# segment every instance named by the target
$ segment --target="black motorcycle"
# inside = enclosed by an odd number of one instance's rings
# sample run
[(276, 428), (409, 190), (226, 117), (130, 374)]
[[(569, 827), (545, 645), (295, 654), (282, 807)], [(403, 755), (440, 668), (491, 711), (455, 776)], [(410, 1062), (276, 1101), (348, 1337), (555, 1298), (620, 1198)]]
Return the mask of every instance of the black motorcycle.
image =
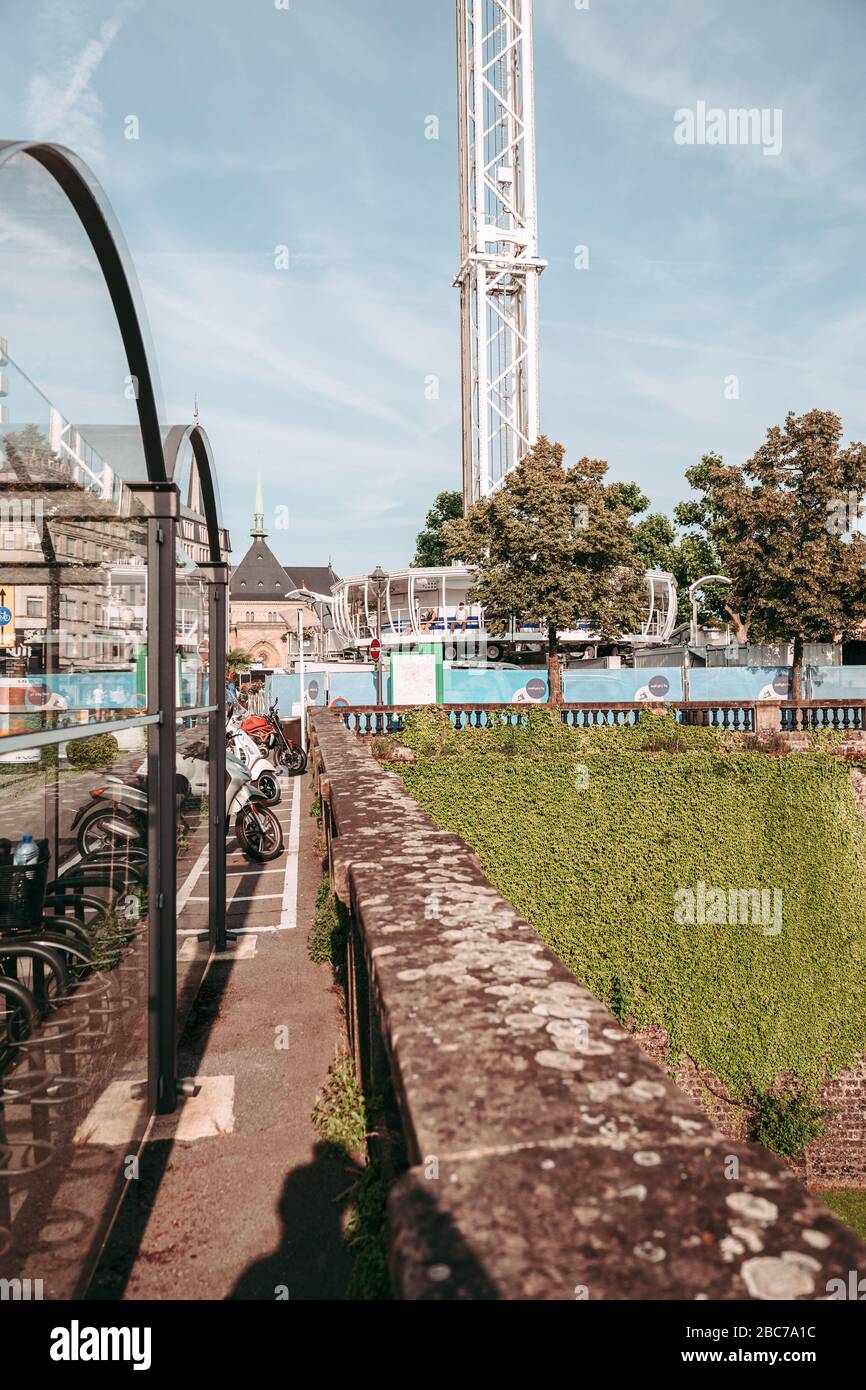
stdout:
[(242, 730), (257, 742), (266, 756), (283, 767), (291, 775), (303, 774), (307, 768), (307, 753), (286, 736), (277, 713), (277, 700), (269, 708), (266, 716), (247, 716), (242, 723)]

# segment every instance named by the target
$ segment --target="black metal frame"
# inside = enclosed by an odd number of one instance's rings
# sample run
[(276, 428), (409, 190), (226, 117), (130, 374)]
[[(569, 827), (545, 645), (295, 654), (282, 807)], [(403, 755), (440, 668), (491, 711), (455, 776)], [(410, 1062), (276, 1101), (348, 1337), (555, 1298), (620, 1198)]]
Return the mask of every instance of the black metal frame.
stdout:
[[(148, 809), (148, 914), (149, 918), (148, 1099), (150, 1112), (171, 1113), (177, 1104), (176, 1023), (177, 964), (176, 959), (176, 672), (174, 656), (176, 644), (176, 535), (179, 512), (179, 490), (172, 481), (129, 485), (148, 513), (148, 618), (147, 707), (160, 713), (159, 723), (148, 727), (147, 767)], [(158, 659), (150, 659), (155, 649)]]
[(208, 578), (209, 618), (208, 638), (211, 679), (211, 704), (216, 706), (209, 716), (209, 886), (210, 912), (208, 937), (213, 951), (225, 951), (227, 945), (226, 918), (226, 774), (224, 757), (213, 756), (213, 750), (224, 753), (226, 734), (226, 686), (224, 678), (227, 640), (228, 564), (221, 562), (202, 567)]
[(158, 418), (154, 386), (129, 275), (109, 224), (90, 183), (83, 177), (70, 151), (57, 144), (37, 142), (0, 140), (0, 163), (18, 153), (26, 154), (46, 170), (66, 195), (91, 243), (111, 299), (131, 375), (136, 381), (136, 402), (148, 477), (153, 482), (166, 481), (162, 441)]
[(226, 919), (226, 881), (225, 768), (222, 760), (213, 756), (214, 750), (224, 750), (226, 716), (225, 673), (228, 621), (228, 566), (222, 555), (219, 514), (214, 483), (215, 469), (209, 440), (203, 428), (196, 424), (172, 426), (165, 439), (164, 456), (167, 477), (175, 480), (185, 441), (191, 445), (201, 487), (210, 553), (209, 564), (198, 566), (208, 583), (210, 696), (208, 703), (215, 707), (209, 714), (209, 881), (210, 916), (207, 937), (213, 950), (225, 951), (227, 944)]

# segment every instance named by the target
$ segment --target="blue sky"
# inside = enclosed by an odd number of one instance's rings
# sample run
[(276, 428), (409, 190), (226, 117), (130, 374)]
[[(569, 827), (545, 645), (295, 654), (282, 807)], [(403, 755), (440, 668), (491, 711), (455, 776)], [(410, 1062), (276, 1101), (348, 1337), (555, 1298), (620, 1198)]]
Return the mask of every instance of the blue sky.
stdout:
[[(257, 467), (261, 469), (273, 547), (286, 563), (332, 561), (341, 574), (406, 563), (434, 493), (460, 484), (458, 350), (455, 25), (453, 0), (291, 0), (287, 12), (268, 0), (4, 0), (0, 72), (0, 134), (62, 140), (88, 159), (115, 207), (138, 271), (159, 362), (167, 419), (188, 420), (195, 392), (217, 457), (224, 510), (238, 559), (246, 547)], [(568, 452), (606, 458), (616, 478), (637, 480), (664, 511), (686, 493), (683, 471), (709, 449), (743, 460), (789, 409), (832, 408), (842, 416), (846, 437), (866, 438), (866, 235), (866, 106), (861, 99), (866, 4), (858, 0), (604, 0), (535, 0), (540, 250), (549, 263), (541, 282), (542, 425)], [(90, 317), (72, 297), (55, 292), (45, 315), (70, 315), (51, 351), (0, 297), (11, 352), (66, 413), (80, 419), (111, 418), (94, 369), (87, 379)], [(782, 153), (769, 158), (756, 146), (679, 146), (673, 140), (675, 110), (697, 104), (782, 109)], [(3, 223), (0, 180), (0, 254), (16, 252)], [(589, 246), (589, 269), (574, 268), (576, 245)], [(425, 377), (439, 376), (439, 400), (425, 399)], [(276, 269), (274, 247), (290, 249), (290, 269)], [(289, 530), (274, 530), (275, 508), (287, 506)], [(440, 119), (439, 140), (424, 139), (430, 114)], [(138, 118), (138, 140), (125, 139), (129, 116)], [(738, 377), (739, 398), (725, 398), (729, 376)]]

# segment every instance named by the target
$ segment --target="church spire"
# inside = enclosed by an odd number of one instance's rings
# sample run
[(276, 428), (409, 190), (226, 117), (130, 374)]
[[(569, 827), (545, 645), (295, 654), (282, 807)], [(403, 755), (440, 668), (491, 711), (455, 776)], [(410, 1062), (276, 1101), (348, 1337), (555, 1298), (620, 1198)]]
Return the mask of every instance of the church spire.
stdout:
[(267, 535), (264, 524), (264, 518), (262, 492), (260, 469), (257, 470), (255, 510), (253, 525), (250, 534), (253, 539), (265, 539)]

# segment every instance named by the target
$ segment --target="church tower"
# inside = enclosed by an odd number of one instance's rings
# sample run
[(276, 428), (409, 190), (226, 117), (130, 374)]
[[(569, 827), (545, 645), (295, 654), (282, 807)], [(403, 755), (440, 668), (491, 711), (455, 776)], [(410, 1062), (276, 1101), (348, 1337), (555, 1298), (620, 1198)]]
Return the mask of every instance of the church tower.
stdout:
[(266, 539), (268, 533), (265, 528), (264, 522), (263, 501), (260, 469), (257, 469), (255, 504), (255, 510), (253, 522), (250, 534), (253, 539)]

